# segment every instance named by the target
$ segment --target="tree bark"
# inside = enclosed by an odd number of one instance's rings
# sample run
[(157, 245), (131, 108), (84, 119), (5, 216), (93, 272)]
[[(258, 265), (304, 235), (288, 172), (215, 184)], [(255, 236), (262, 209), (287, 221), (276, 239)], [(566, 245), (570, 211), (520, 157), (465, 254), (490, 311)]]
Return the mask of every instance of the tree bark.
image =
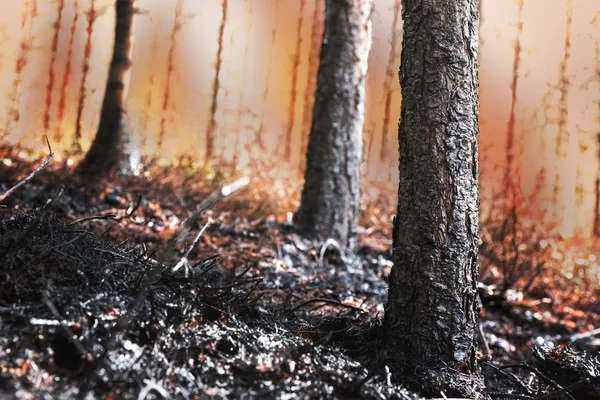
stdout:
[(131, 132), (128, 125), (125, 109), (125, 100), (131, 62), (131, 55), (133, 44), (133, 38), (134, 0), (116, 0), (116, 19), (114, 49), (101, 111), (100, 121), (95, 138), (90, 149), (79, 166), (79, 170), (82, 174), (95, 175), (106, 175), (118, 167), (123, 171), (130, 171), (139, 167), (139, 161), (133, 150), (131, 140)]
[(399, 201), (393, 231), (393, 265), (381, 341), (381, 350), (385, 360), (395, 372), (415, 378), (425, 393), (438, 397), (442, 389), (447, 396), (458, 395), (471, 398), (482, 389), (483, 383), (477, 372), (475, 355), (479, 306), (477, 287), (478, 222), (479, 216), (478, 175), (478, 0), (403, 0), (404, 35), (400, 73), (402, 96), (401, 120), (399, 129), (400, 163)]
[(320, 59), (311, 131), (309, 137), (305, 180), (300, 206), (295, 216), (295, 221), (300, 231), (316, 239), (333, 238), (348, 250), (356, 246), (358, 221), (360, 210), (360, 192), (359, 181), (362, 156), (362, 133), (364, 117), (365, 83), (368, 56), (371, 44), (371, 18), (373, 7), (373, 0), (326, 0), (326, 25)]

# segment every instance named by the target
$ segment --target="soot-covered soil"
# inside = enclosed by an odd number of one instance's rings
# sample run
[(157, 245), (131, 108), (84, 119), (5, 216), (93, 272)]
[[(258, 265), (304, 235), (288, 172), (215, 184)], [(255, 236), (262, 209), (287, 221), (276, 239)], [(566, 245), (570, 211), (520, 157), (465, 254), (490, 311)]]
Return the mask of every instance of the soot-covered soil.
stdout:
[[(2, 266), (0, 289), (0, 313), (2, 317), (0, 355), (2, 362), (0, 384), (5, 396), (11, 394), (19, 398), (36, 398), (45, 393), (58, 398), (72, 398), (80, 394), (118, 398), (154, 398), (208, 396), (220, 398), (239, 398), (354, 397), (387, 398), (394, 394), (400, 398), (413, 398), (408, 392), (388, 382), (386, 376), (369, 376), (365, 366), (322, 338), (311, 340), (303, 335), (335, 334), (333, 327), (346, 331), (352, 329), (347, 323), (355, 317), (346, 311), (338, 324), (334, 317), (324, 318), (322, 326), (315, 326), (300, 318), (293, 317), (293, 308), (284, 313), (265, 308), (257, 299), (263, 292), (255, 286), (258, 279), (224, 270), (211, 259), (195, 261), (186, 272), (184, 267), (173, 273), (173, 268), (149, 258), (140, 246), (118, 246), (65, 222), (46, 210), (39, 212), (4, 215), (0, 223), (0, 250)], [(362, 346), (371, 347), (365, 340)]]
[[(297, 235), (280, 210), (295, 210), (293, 191), (280, 187), (270, 192), (255, 180), (246, 190), (195, 213), (222, 186), (218, 179), (209, 180), (191, 168), (152, 168), (141, 177), (112, 177), (91, 183), (76, 176), (67, 165), (51, 165), (7, 200), (0, 214), (0, 398), (80, 397), (97, 398), (418, 398), (393, 379), (377, 358), (376, 346), (391, 264), (389, 233), (385, 204), (371, 204), (363, 209), (361, 244), (355, 255), (341, 254), (335, 242), (315, 244)], [(594, 288), (580, 289), (578, 300), (556, 294), (569, 292), (570, 283), (546, 268), (534, 276), (527, 275), (526, 284), (512, 281), (510, 289), (502, 286), (502, 280), (485, 273), (486, 281), (482, 286), (481, 365), (490, 394), (495, 398), (527, 398), (595, 395), (596, 361), (570, 349), (551, 347), (568, 343), (580, 350), (595, 351), (594, 324), (598, 322), (596, 292)], [(12, 163), (0, 163), (0, 194), (37, 166), (9, 154)], [(490, 249), (494, 242), (483, 245), (482, 269), (494, 262)], [(192, 215), (194, 220), (183, 224)]]

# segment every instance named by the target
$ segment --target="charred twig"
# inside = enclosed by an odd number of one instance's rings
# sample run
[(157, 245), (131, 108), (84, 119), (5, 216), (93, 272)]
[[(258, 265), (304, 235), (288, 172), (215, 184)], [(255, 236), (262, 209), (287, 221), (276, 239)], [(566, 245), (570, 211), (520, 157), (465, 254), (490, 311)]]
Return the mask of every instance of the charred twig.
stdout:
[(143, 196), (139, 193), (137, 193), (138, 198), (137, 199), (135, 204), (129, 208), (125, 217), (123, 218), (128, 218), (132, 216), (135, 211), (139, 208), (142, 202)]
[(533, 395), (530, 388), (517, 376), (514, 373), (505, 371), (502, 368), (492, 364), (493, 363), (485, 362), (483, 364), (488, 366), (507, 378), (508, 378), (515, 381), (523, 390), (527, 392), (529, 396)]
[(73, 225), (77, 224), (94, 220), (105, 220), (116, 219), (118, 215), (114, 214), (107, 214), (105, 215), (99, 215), (84, 217), (75, 220), (69, 223), (69, 225)]
[(248, 267), (244, 269), (241, 273), (237, 274), (234, 278), (235, 281), (244, 275), (254, 267), (254, 265), (249, 265)]
[(204, 264), (203, 266), (204, 270), (195, 278), (200, 278), (207, 274), (209, 272), (216, 267), (217, 264), (220, 259), (218, 257), (221, 255), (219, 254), (216, 255), (211, 257), (206, 260), (203, 260), (202, 264)]
[(284, 316), (289, 315), (301, 308), (307, 305), (312, 303), (319, 302), (335, 305), (337, 306), (350, 308), (361, 312), (365, 312), (362, 309), (351, 305), (340, 302), (335, 300), (322, 298), (314, 298), (302, 302), (294, 307), (290, 310), (285, 313)]
[(2, 194), (0, 196), (0, 202), (4, 201), (7, 198), (11, 195), (20, 187), (32, 179), (36, 175), (44, 168), (46, 167), (53, 157), (54, 153), (52, 150), (48, 137), (46, 135), (46, 139), (49, 151), (49, 154), (42, 164), (36, 168), (36, 169), (23, 179), (14, 186)]
[[(515, 368), (521, 368), (526, 369), (533, 372), (538, 375), (539, 378), (541, 378), (556, 389), (561, 390), (564, 388), (555, 381), (549, 377), (544, 374), (536, 368), (532, 366), (525, 364), (508, 364), (499, 367), (500, 369)], [(570, 400), (575, 400), (575, 398), (568, 393), (564, 393)]]
[(536, 398), (536, 400), (548, 400), (557, 398), (564, 395), (570, 398), (575, 398), (569, 393), (575, 390), (590, 384), (592, 383), (592, 379), (595, 380), (600, 377), (596, 377), (595, 379), (588, 377), (556, 391)]

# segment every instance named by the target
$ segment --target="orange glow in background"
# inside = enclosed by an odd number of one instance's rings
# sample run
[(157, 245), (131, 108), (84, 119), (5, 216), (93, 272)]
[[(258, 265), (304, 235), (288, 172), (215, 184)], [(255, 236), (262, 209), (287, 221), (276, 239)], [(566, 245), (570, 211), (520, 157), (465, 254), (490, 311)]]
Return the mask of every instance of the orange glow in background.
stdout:
[[(225, 165), (236, 164), (237, 172), (302, 181), (302, 172), (323, 24), (324, 0), (228, 0), (225, 19), (221, 0), (137, 0), (136, 5), (142, 12), (136, 16), (133, 58), (127, 101), (129, 122), (143, 153), (173, 160), (185, 153), (204, 163), (209, 122), (214, 117), (214, 163)], [(596, 0), (524, 0), (521, 18), (520, 51), (514, 120), (513, 182), (527, 195), (538, 192), (527, 207), (549, 222), (559, 222), (560, 232), (567, 237), (575, 233), (590, 237), (595, 213), (596, 181), (600, 169), (598, 137), (600, 130), (600, 3)], [(79, 125), (83, 151), (89, 147), (97, 126), (114, 34), (114, 0), (27, 0), (0, 4), (0, 138), (5, 142), (44, 150), (43, 136), (47, 133), (55, 149), (73, 151)], [(480, 154), (482, 205), (488, 208), (496, 193), (501, 192), (506, 162), (506, 141), (510, 116), (518, 14), (518, 0), (482, 0), (480, 95)], [(370, 58), (364, 135), (365, 139), (364, 192), (371, 197), (380, 193), (376, 188), (390, 188), (394, 194), (398, 179), (397, 123), (400, 112), (400, 91), (397, 77), (402, 31), (398, 0), (376, 0), (373, 27), (374, 40)], [(215, 95), (218, 44), (222, 43), (217, 91)], [(284, 159), (288, 136), (292, 153), (289, 159)], [(567, 30), (569, 3), (572, 11), (572, 22)], [(557, 138), (560, 133), (563, 143), (557, 153)], [(568, 57), (564, 54), (569, 31)], [(90, 55), (86, 63), (86, 45)]]

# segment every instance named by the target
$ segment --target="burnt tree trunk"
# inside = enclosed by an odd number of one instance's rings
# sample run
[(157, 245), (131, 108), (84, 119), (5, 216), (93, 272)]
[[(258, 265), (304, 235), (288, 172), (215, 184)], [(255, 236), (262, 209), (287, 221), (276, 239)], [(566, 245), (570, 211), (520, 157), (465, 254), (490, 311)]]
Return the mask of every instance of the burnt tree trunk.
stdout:
[(295, 221), (300, 231), (316, 239), (334, 239), (348, 250), (356, 245), (360, 195), (359, 179), (362, 156), (362, 134), (364, 115), (365, 83), (368, 56), (371, 44), (371, 16), (373, 9), (373, 0), (326, 0), (326, 24), (320, 59), (311, 130), (308, 144), (305, 180), (300, 206), (295, 216)]
[(116, 0), (116, 19), (114, 49), (101, 111), (100, 121), (95, 138), (90, 149), (79, 166), (79, 170), (82, 174), (101, 175), (107, 174), (118, 167), (123, 171), (129, 171), (138, 167), (139, 161), (133, 154), (130, 131), (124, 106), (129, 70), (130, 70), (133, 39), (134, 0)]
[(446, 395), (459, 395), (471, 398), (483, 385), (477, 372), (475, 355), (479, 306), (477, 288), (478, 220), (479, 216), (478, 181), (478, 13), (477, 0), (403, 0), (404, 36), (400, 72), (402, 95), (401, 121), (399, 131), (400, 159), (399, 201), (393, 231), (393, 266), (390, 277), (389, 300), (386, 310), (381, 340), (381, 351), (385, 360), (396, 373), (410, 376), (420, 382), (420, 390), (438, 398), (442, 389)]

